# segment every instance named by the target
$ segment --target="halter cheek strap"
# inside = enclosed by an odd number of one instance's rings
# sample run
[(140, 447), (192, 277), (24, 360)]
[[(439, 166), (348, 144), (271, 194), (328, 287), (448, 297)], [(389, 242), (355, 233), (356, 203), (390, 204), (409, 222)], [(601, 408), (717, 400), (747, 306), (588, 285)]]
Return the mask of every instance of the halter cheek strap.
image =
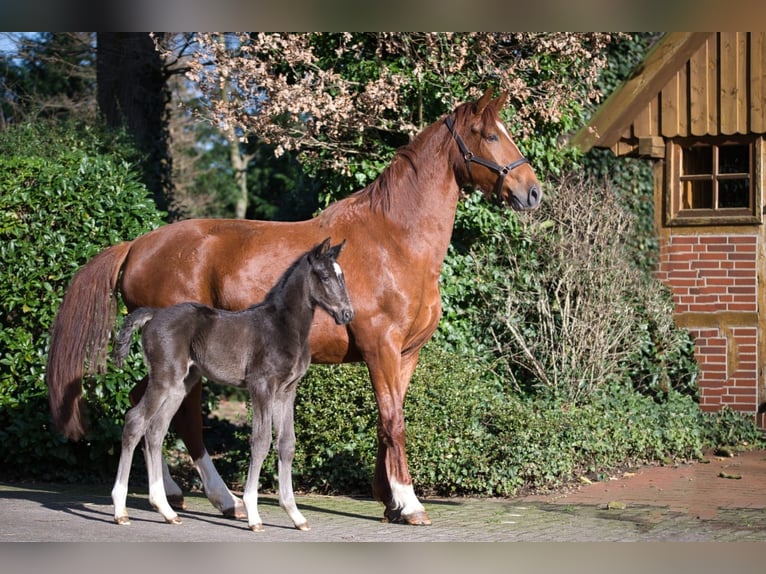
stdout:
[(469, 176), (473, 182), (471, 167), (471, 162), (476, 163), (485, 167), (498, 174), (498, 178), (495, 184), (493, 192), (498, 196), (501, 189), (505, 178), (510, 171), (525, 163), (530, 163), (524, 156), (504, 166), (502, 166), (493, 161), (476, 156), (468, 149), (460, 135), (456, 132), (453, 119), (448, 115), (444, 121), (457, 144), (463, 156)]

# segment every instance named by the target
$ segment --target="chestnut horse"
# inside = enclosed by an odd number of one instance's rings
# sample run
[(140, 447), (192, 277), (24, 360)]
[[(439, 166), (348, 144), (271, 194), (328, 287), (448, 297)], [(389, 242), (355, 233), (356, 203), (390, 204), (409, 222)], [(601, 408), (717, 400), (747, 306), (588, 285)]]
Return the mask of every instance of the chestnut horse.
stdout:
[[(399, 149), (379, 177), (365, 188), (327, 207), (315, 218), (300, 222), (280, 222), (205, 219), (179, 221), (102, 251), (78, 271), (67, 290), (52, 327), (47, 376), (53, 421), (66, 436), (77, 440), (84, 432), (80, 409), (83, 375), (104, 369), (107, 345), (114, 319), (117, 291), (130, 310), (143, 306), (165, 307), (189, 300), (228, 310), (241, 310), (261, 300), (293, 259), (328, 235), (335, 241), (345, 238), (344, 267), (348, 290), (355, 307), (355, 318), (348, 326), (338, 326), (325, 314), (316, 315), (310, 337), (312, 360), (319, 363), (366, 362), (378, 407), (378, 448), (372, 494), (385, 505), (384, 515), (389, 521), (423, 525), (431, 523), (413, 488), (405, 451), (404, 398), (421, 349), (436, 330), (441, 313), (439, 286), (440, 269), (449, 245), (461, 187), (471, 185), (518, 211), (536, 208), (541, 200), (540, 184), (498, 115), (508, 94), (493, 99), (489, 89), (478, 101), (459, 105), (449, 114), (422, 130), (410, 143)], [(175, 430), (184, 441), (203, 482), (207, 496), (225, 515), (244, 516), (243, 502), (228, 491), (205, 450), (202, 438), (201, 385), (195, 385), (173, 420)], [(181, 491), (166, 472), (166, 490), (182, 504)], [(140, 383), (131, 395), (137, 403), (144, 388)]]

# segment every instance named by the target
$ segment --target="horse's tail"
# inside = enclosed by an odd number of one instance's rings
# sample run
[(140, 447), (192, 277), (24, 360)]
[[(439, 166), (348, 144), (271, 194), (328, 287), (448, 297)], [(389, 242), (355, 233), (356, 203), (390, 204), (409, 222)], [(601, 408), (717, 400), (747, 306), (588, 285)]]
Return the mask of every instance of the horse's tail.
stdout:
[(66, 292), (53, 323), (46, 373), (52, 419), (56, 427), (68, 438), (78, 441), (85, 433), (81, 410), (82, 378), (86, 375), (105, 372), (108, 339), (116, 317), (117, 303), (116, 288), (120, 272), (130, 249), (131, 242), (124, 242), (105, 249), (86, 264), (75, 274)]
[(115, 339), (113, 346), (112, 358), (117, 366), (121, 366), (130, 349), (133, 332), (148, 322), (154, 316), (154, 309), (146, 307), (142, 307), (129, 314), (124, 321), (122, 326)]

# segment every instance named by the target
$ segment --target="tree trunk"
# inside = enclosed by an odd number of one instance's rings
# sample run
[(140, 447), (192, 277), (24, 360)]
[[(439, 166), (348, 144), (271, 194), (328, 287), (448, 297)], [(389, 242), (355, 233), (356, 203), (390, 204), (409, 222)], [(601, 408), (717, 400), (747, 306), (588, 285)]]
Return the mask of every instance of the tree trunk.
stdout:
[(146, 33), (97, 33), (97, 97), (99, 108), (106, 122), (110, 127), (125, 128), (145, 155), (144, 168), (144, 181), (160, 209), (168, 211), (172, 197), (171, 158), (169, 150), (169, 128), (168, 124), (170, 93), (162, 60), (155, 49), (153, 39)]

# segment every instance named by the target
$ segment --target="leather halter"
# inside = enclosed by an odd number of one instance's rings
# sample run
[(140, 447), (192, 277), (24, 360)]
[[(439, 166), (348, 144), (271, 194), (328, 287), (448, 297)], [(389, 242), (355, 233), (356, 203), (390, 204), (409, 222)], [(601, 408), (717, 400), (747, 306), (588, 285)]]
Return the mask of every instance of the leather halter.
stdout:
[(523, 156), (505, 166), (501, 166), (493, 161), (476, 156), (468, 149), (460, 135), (456, 132), (453, 119), (448, 115), (444, 121), (457, 144), (463, 156), (469, 176), (473, 182), (471, 167), (472, 162), (483, 166), (498, 174), (498, 178), (495, 184), (493, 192), (495, 196), (499, 196), (505, 178), (510, 171), (525, 163), (529, 163), (527, 159)]

